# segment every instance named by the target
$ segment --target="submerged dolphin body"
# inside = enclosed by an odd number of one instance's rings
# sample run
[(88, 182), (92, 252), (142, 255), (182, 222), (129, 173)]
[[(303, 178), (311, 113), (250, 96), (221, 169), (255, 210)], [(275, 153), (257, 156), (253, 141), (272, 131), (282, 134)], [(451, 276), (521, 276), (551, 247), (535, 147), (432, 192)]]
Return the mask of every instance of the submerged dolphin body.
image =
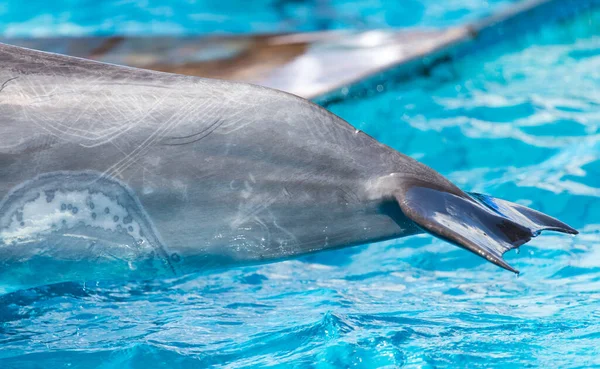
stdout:
[(483, 195), (465, 193), (430, 168), (378, 142), (322, 108), (296, 96), (256, 86), (127, 68), (0, 44), (0, 199), (0, 285), (21, 288), (60, 281), (165, 277), (229, 265), (273, 260), (323, 250), (412, 235), (425, 231), (467, 249), (504, 268), (514, 271), (502, 258), (502, 254), (530, 240), (544, 229), (576, 234), (574, 229), (541, 213), (513, 203)]

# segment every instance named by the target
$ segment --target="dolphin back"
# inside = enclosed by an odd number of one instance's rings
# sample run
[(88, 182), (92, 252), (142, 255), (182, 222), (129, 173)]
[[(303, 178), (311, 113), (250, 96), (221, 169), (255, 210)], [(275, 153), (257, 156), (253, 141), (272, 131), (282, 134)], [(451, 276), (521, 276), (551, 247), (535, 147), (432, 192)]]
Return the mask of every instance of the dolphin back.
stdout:
[(133, 279), (171, 276), (234, 265), (278, 260), (313, 252), (408, 236), (424, 231), (466, 249), (506, 269), (517, 272), (502, 259), (502, 254), (527, 242), (545, 229), (574, 234), (576, 230), (535, 210), (485, 195), (465, 193), (432, 169), (380, 143), (319, 106), (298, 97), (263, 87), (141, 70), (41, 52), (0, 44), (0, 283), (27, 286), (76, 280)]

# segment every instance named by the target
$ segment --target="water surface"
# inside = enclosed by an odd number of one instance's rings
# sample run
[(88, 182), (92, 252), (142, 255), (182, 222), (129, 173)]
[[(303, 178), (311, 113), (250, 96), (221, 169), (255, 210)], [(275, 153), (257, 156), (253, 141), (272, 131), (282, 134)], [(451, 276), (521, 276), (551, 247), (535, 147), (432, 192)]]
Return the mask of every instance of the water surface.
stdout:
[(30, 0), (25, 3), (20, 0), (5, 0), (0, 5), (0, 33), (7, 37), (73, 36), (94, 35), (166, 35), (232, 33), (260, 33), (313, 31), (339, 29), (367, 29), (393, 27), (440, 27), (460, 23), (487, 15), (512, 3), (517, 0), (410, 0), (361, 0), (348, 2), (344, 0), (257, 0), (250, 3), (246, 0), (178, 0), (168, 1), (146, 0)]
[(523, 273), (519, 278), (463, 250), (426, 235), (314, 255), (297, 260), (162, 281), (133, 283), (67, 283), (0, 296), (0, 368), (9, 368), (303, 368), (371, 368), (518, 367), (581, 368), (600, 366), (600, 41), (596, 14), (483, 52), (433, 70), (431, 74), (406, 84), (380, 86), (372, 96), (346, 100), (329, 108), (383, 142), (414, 157), (435, 168), (466, 190), (488, 193), (537, 208), (567, 222), (582, 232), (576, 237), (548, 233), (523, 247), (520, 253), (510, 252), (506, 258)]

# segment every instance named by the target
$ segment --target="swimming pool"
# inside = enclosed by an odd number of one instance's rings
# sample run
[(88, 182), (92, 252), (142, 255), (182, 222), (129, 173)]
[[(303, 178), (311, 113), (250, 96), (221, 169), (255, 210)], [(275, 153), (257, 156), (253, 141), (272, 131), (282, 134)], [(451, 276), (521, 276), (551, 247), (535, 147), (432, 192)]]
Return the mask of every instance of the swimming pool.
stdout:
[(332, 104), (327, 107), (381, 141), (437, 169), (461, 187), (524, 203), (564, 220), (582, 232), (577, 238), (549, 233), (524, 246), (520, 254), (508, 253), (507, 260), (523, 272), (518, 278), (464, 251), (426, 235), (314, 255), (300, 260), (229, 270), (214, 274), (142, 283), (61, 284), (0, 296), (0, 368), (52, 367), (87, 368), (221, 367), (388, 368), (479, 367), (587, 367), (600, 365), (600, 314), (598, 310), (600, 283), (599, 225), (600, 167), (599, 135), (600, 109), (600, 39), (598, 35), (599, 13), (583, 15), (569, 24), (546, 28), (540, 32), (433, 69), (430, 74), (407, 83), (376, 86), (373, 95)]
[(207, 0), (178, 0), (169, 2), (153, 0), (138, 1), (132, 0), (109, 0), (105, 1), (85, 0), (28, 1), (25, 7), (22, 1), (9, 0), (0, 3), (0, 33), (7, 37), (19, 37), (105, 35), (191, 35), (221, 33), (261, 33), (307, 31), (339, 29), (367, 29), (387, 27), (439, 27), (452, 25), (488, 15), (497, 9), (515, 2), (517, 0), (455, 0), (440, 2), (436, 0), (364, 0), (349, 2), (342, 0), (267, 0), (253, 1), (251, 6), (244, 0), (211, 1)]

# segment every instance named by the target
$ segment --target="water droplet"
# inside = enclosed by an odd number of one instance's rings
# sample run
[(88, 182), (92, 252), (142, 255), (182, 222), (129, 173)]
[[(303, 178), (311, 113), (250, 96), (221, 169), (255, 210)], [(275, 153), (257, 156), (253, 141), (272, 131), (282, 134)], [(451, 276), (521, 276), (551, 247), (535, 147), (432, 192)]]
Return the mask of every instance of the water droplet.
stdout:
[(72, 212), (73, 214), (77, 214), (78, 212), (78, 208), (77, 207), (73, 207)]
[(107, 206), (104, 210), (105, 213), (108, 214), (110, 213), (110, 210)]
[(133, 232), (133, 227), (131, 226), (129, 226), (128, 229), (129, 232)]
[(96, 219), (97, 215), (96, 213), (92, 213), (91, 215), (92, 219)]
[(61, 210), (64, 211), (67, 209), (67, 205), (65, 204), (61, 204)]
[(516, 254), (520, 254), (520, 250), (518, 247), (516, 250), (515, 248)]
[(119, 216), (114, 215), (116, 216), (113, 217), (114, 222), (118, 222), (119, 220)]
[(180, 261), (180, 257), (177, 253), (173, 253), (171, 256), (171, 260), (175, 262), (179, 262)]
[(71, 205), (73, 204), (68, 204), (67, 207), (67, 209), (71, 210), (73, 206)]

